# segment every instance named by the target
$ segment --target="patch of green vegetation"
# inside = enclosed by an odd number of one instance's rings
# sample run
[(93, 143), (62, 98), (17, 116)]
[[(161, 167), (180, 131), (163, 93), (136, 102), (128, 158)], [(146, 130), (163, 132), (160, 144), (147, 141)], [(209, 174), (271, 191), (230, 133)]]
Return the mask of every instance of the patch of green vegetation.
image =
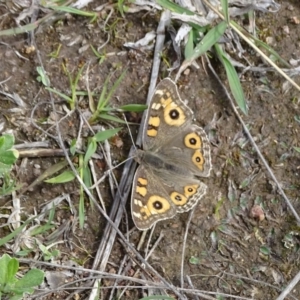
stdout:
[(3, 297), (9, 297), (10, 300), (15, 300), (22, 299), (27, 294), (31, 294), (34, 292), (34, 288), (41, 284), (44, 279), (44, 272), (40, 270), (36, 269), (32, 269), (27, 272), (21, 279), (17, 278), (16, 275), (19, 269), (19, 262), (17, 259), (13, 258), (6, 254), (4, 254), (0, 259), (0, 299)]
[(50, 53), (48, 56), (54, 58), (58, 58), (61, 48), (62, 44), (59, 44), (56, 50)]
[[(127, 123), (116, 115), (127, 111), (132, 111), (139, 112), (145, 110), (148, 106), (135, 104), (124, 105), (119, 108), (114, 108), (109, 105), (109, 103), (114, 93), (120, 84), (126, 73), (126, 69), (117, 79), (111, 88), (108, 87), (108, 83), (112, 80), (112, 75), (108, 76), (105, 81), (100, 95), (97, 104), (94, 103), (94, 94), (89, 92), (77, 91), (78, 82), (81, 76), (84, 67), (80, 69), (74, 79), (64, 66), (65, 71), (69, 78), (71, 97), (47, 86), (46, 89), (58, 95), (68, 102), (72, 111), (77, 105), (77, 98), (79, 95), (88, 97), (89, 101), (89, 106), (92, 114), (89, 120), (88, 120), (91, 125), (101, 121), (126, 124)], [(78, 163), (76, 167), (77, 171), (82, 182), (89, 188), (92, 186), (92, 178), (89, 166), (89, 161), (95, 153), (99, 143), (109, 139), (119, 132), (122, 128), (118, 127), (102, 131), (95, 134), (86, 141), (85, 153), (80, 153), (76, 154), (77, 150), (77, 141), (73, 139), (70, 149), (70, 153), (75, 156)], [(51, 173), (47, 170), (46, 174), (42, 174), (38, 180), (40, 182), (42, 181), (53, 184), (59, 184), (69, 182), (75, 179), (76, 175), (74, 172), (68, 169), (56, 176), (46, 179), (46, 178), (61, 170), (67, 165), (65, 163), (53, 169)], [(84, 188), (81, 184), (80, 189), (79, 212), (79, 218), (80, 228), (83, 228), (85, 216), (84, 195), (85, 197)], [(42, 81), (45, 75), (40, 68), (39, 73)], [(91, 200), (91, 207), (93, 204)]]
[(0, 196), (8, 195), (12, 193), (16, 188), (16, 184), (14, 180), (11, 178), (10, 172), (14, 163), (15, 163), (19, 156), (19, 152), (15, 149), (13, 148), (15, 140), (13, 135), (7, 134), (5, 134), (0, 137), (0, 178), (2, 181), (2, 185), (0, 189)]
[(90, 46), (94, 54), (99, 60), (99, 65), (103, 63), (106, 58), (106, 54), (104, 53), (102, 54), (97, 51), (91, 44)]
[(89, 120), (89, 124), (93, 124), (101, 120), (105, 121), (118, 122), (116, 123), (126, 124), (126, 122), (113, 114), (127, 111), (142, 112), (148, 107), (144, 105), (133, 104), (121, 106), (119, 109), (113, 108), (108, 105), (114, 93), (123, 79), (126, 73), (126, 69), (114, 83), (112, 87), (108, 90), (108, 84), (111, 80), (111, 76), (108, 76), (105, 81), (100, 95), (96, 107), (93, 99), (91, 95), (89, 95), (89, 100), (90, 110), (92, 111), (92, 115)]
[(50, 85), (50, 80), (45, 71), (41, 66), (38, 66), (36, 69), (38, 74), (40, 75), (37, 77), (37, 81), (42, 83), (44, 86), (49, 87)]
[(78, 72), (74, 79), (72, 76), (65, 66), (64, 64), (63, 67), (63, 68), (69, 79), (69, 81), (71, 92), (71, 96), (67, 96), (67, 95), (60, 92), (54, 89), (47, 86), (46, 89), (58, 95), (64, 99), (65, 100), (66, 100), (69, 105), (71, 110), (74, 110), (77, 102), (77, 98), (78, 94), (77, 90), (78, 82), (80, 78), (84, 67), (81, 67)]
[[(221, 37), (223, 36), (227, 28), (231, 28), (236, 33), (253, 48), (257, 52), (284, 77), (296, 87), (300, 89), (295, 83), (274, 64), (274, 61), (282, 63), (284, 66), (289, 67), (289, 64), (279, 56), (277, 52), (272, 49), (269, 45), (250, 34), (242, 27), (232, 20), (230, 20), (228, 9), (228, 0), (221, 0), (221, 6), (222, 10), (218, 11), (212, 6), (208, 4), (209, 8), (215, 12), (223, 20), (214, 26), (212, 25), (201, 26), (192, 22), (185, 22), (192, 27), (189, 33), (188, 40), (185, 47), (185, 58), (176, 77), (176, 81), (179, 78), (180, 74), (198, 58), (208, 52), (216, 56), (223, 65), (226, 72), (229, 85), (232, 95), (241, 111), (246, 115), (248, 111), (246, 101), (240, 80), (236, 70), (229, 55), (225, 50), (220, 42)], [(178, 14), (199, 17), (199, 15), (168, 0), (157, 0), (156, 3), (164, 8)], [(259, 47), (266, 51), (269, 55), (269, 57), (264, 54), (258, 47)], [(249, 13), (249, 19), (251, 16), (251, 10)]]

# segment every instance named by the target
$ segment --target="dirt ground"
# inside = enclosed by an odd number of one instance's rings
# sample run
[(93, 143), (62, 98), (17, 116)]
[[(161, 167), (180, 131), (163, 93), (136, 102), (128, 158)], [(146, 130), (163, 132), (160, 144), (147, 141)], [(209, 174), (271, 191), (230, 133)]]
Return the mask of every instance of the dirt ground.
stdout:
[[(205, 128), (211, 143), (212, 171), (210, 177), (202, 180), (208, 186), (207, 193), (194, 210), (185, 247), (184, 262), (184, 288), (215, 293), (212, 299), (233, 299), (236, 295), (244, 299), (275, 299), (300, 270), (300, 251), (299, 226), (246, 136), (225, 95), (213, 76), (201, 66), (199, 70), (192, 68), (178, 80), (179, 91), (183, 99), (187, 99), (195, 114), (196, 123)], [(118, 107), (122, 105), (135, 103), (144, 104), (147, 96), (152, 64), (152, 51), (134, 51), (124, 47), (123, 43), (136, 41), (152, 30), (156, 31), (160, 13), (154, 12), (127, 14), (122, 18), (116, 13), (107, 24), (107, 33), (102, 30), (104, 19), (100, 18), (91, 24), (88, 18), (69, 14), (54, 22), (41, 26), (34, 34), (36, 49), (31, 48), (31, 36), (27, 34), (0, 37), (0, 90), (5, 93), (18, 94), (25, 104), (22, 108), (0, 93), (0, 123), (5, 123), (1, 133), (11, 130), (16, 138), (16, 145), (27, 142), (48, 141), (50, 150), (59, 148), (56, 141), (34, 126), (32, 120), (51, 135), (56, 135), (55, 121), (49, 93), (37, 79), (38, 74), (36, 68), (42, 64), (51, 82), (50, 86), (63, 93), (71, 94), (69, 81), (62, 65), (75, 77), (79, 69), (86, 65), (79, 81), (79, 90), (87, 91), (86, 80), (90, 90), (99, 94), (107, 77), (112, 74), (111, 85), (126, 67), (128, 71), (111, 101), (111, 106)], [(240, 79), (247, 98), (249, 113), (243, 118), (260, 149), (295, 209), (300, 212), (299, 194), (300, 186), (300, 154), (293, 147), (300, 147), (300, 93), (275, 72), (246, 71)], [(298, 0), (290, 1), (276, 1), (282, 5), (277, 13), (256, 13), (256, 23), (259, 37), (266, 41), (287, 61), (300, 59), (300, 25), (290, 21), (293, 16), (300, 16), (300, 4)], [(149, 242), (150, 248), (160, 239), (148, 261), (166, 280), (175, 286), (180, 286), (182, 250), (186, 225), (189, 214), (183, 213), (170, 220), (159, 222)], [(86, 200), (86, 223), (81, 230), (77, 221), (68, 238), (71, 248), (66, 243), (59, 243), (56, 247), (62, 252), (55, 262), (71, 260), (86, 268), (90, 269), (107, 221)], [(43, 208), (50, 200), (63, 194), (69, 194), (74, 207), (78, 210), (79, 196), (79, 184), (74, 181), (66, 184), (38, 184), (21, 196), (22, 216), (25, 220)], [(13, 173), (18, 183), (29, 185), (42, 173), (61, 160), (62, 156), (19, 159)], [(78, 134), (80, 115), (88, 112), (88, 97), (82, 97), (75, 112), (67, 116), (63, 100), (54, 94), (57, 111), (61, 119), (60, 128), (66, 147)], [(118, 136), (123, 145), (111, 141), (112, 162), (116, 165), (125, 160), (132, 144), (128, 129), (125, 125)], [(131, 254), (117, 239), (105, 271), (112, 273), (117, 273), (124, 257)], [(57, 228), (65, 226), (74, 216), (65, 201), (56, 206), (55, 223)], [(132, 225), (129, 200), (126, 209), (131, 230), (129, 241), (136, 247), (142, 233)], [(113, 202), (108, 183), (105, 181), (99, 185), (108, 212)], [(246, 44), (244, 56), (253, 65), (262, 67), (263, 61)], [(120, 299), (138, 299), (145, 295), (142, 289), (129, 288)], [(0, 22), (0, 30), (16, 27), (13, 14), (8, 14)], [(97, 48), (109, 40), (100, 52), (107, 55), (101, 65), (88, 44)], [(102, 176), (107, 166), (104, 159), (100, 156), (95, 161), (98, 178)], [(132, 277), (139, 267), (130, 263), (126, 259), (123, 275)], [(8, 211), (11, 206), (11, 197), (3, 197), (0, 201), (1, 211)], [(65, 290), (46, 296), (58, 299), (66, 299), (71, 290)], [(300, 299), (300, 287), (298, 283), (286, 299)], [(226, 75), (218, 62), (212, 61), (226, 85)], [(168, 66), (162, 62), (160, 78), (166, 77)], [(101, 290), (103, 299), (109, 299), (110, 288)], [(0, 238), (10, 233), (6, 227), (0, 227)], [(14, 254), (10, 247), (2, 247), (0, 253)], [(137, 278), (156, 280), (141, 271)], [(127, 114), (135, 122), (139, 122), (142, 115)], [(115, 170), (115, 176), (119, 181), (122, 171), (122, 165)], [(254, 209), (260, 209), (261, 222), (253, 215)], [(167, 52), (171, 61), (175, 57), (169, 44)], [(122, 280), (117, 284), (134, 286), (133, 282)], [(61, 45), (58, 57), (49, 56)], [(134, 138), (139, 126), (130, 126)], [(101, 4), (93, 2), (89, 5), (89, 11)], [(29, 258), (41, 259), (37, 253), (30, 253)], [(121, 222), (120, 231), (126, 232), (125, 222)], [(59, 271), (54, 268), (43, 266), (44, 270)], [(0, 10), (0, 16), (6, 13), (4, 5)], [(105, 281), (103, 287), (109, 286), (114, 282)], [(84, 299), (87, 293), (80, 293), (79, 299)], [(217, 293), (229, 295), (215, 298)], [(46, 235), (39, 238), (46, 243)], [(294, 78), (299, 85), (299, 75)], [(106, 123), (101, 123), (105, 128), (109, 128)], [(145, 245), (140, 253), (145, 254)], [(64, 237), (60, 236), (56, 239), (62, 241)]]

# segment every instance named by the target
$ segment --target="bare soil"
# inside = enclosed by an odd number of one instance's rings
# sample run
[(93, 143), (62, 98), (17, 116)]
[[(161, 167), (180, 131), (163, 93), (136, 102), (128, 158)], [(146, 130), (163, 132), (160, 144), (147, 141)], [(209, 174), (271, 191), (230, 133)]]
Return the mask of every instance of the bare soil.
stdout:
[[(203, 180), (208, 187), (207, 193), (194, 211), (185, 247), (184, 270), (185, 288), (192, 288), (187, 284), (186, 275), (190, 277), (194, 289), (255, 299), (275, 299), (300, 270), (299, 229), (294, 218), (246, 136), (225, 95), (213, 76), (202, 67), (198, 70), (191, 68), (189, 73), (181, 77), (178, 83), (180, 93), (194, 111), (196, 122), (205, 128), (211, 143), (212, 168), (211, 176)], [(40, 64), (39, 56), (50, 80), (52, 87), (67, 95), (71, 94), (69, 81), (62, 65), (75, 77), (79, 69), (86, 64), (83, 74), (79, 82), (79, 90), (87, 90), (86, 83), (88, 79), (89, 90), (99, 94), (107, 77), (112, 74), (110, 87), (126, 67), (127, 73), (109, 104), (116, 107), (133, 103), (145, 104), (152, 65), (152, 51), (135, 51), (122, 47), (125, 42), (138, 40), (151, 30), (156, 30), (160, 14), (154, 11), (146, 13), (126, 14), (124, 18), (113, 16), (107, 24), (107, 33), (102, 30), (104, 19), (100, 18), (92, 24), (90, 19), (73, 15), (68, 15), (53, 23), (42, 26), (34, 34), (36, 48), (31, 48), (31, 38), (29, 34), (0, 37), (1, 91), (18, 94), (27, 106), (16, 111), (11, 109), (20, 107), (0, 93), (0, 122), (5, 124), (3, 131), (11, 130), (16, 138), (16, 144), (38, 141), (49, 141), (49, 148), (56, 149), (58, 145), (56, 141), (36, 127), (33, 122), (48, 133), (57, 136), (54, 116), (49, 93), (37, 79), (38, 74), (36, 69)], [(296, 211), (300, 212), (299, 194), (300, 186), (300, 155), (293, 147), (300, 147), (299, 107), (300, 101), (299, 91), (292, 87), (286, 88), (286, 81), (274, 71), (264, 73), (248, 71), (241, 78), (249, 109), (248, 116), (242, 116), (259, 147)], [(296, 1), (278, 1), (282, 8), (276, 13), (256, 13), (256, 22), (259, 37), (263, 40), (271, 39), (271, 46), (287, 61), (300, 58), (300, 25), (290, 21), (293, 16), (300, 16), (300, 3)], [(165, 278), (175, 286), (180, 286), (182, 251), (185, 228), (189, 214), (178, 214), (174, 219), (158, 223), (150, 241), (150, 249), (159, 236), (164, 235), (149, 259), (149, 263)], [(73, 232), (68, 235), (69, 245), (64, 243), (56, 245), (61, 252), (60, 261), (73, 260), (86, 268), (91, 267), (106, 221), (90, 204), (86, 198), (86, 219), (84, 228), (80, 229), (76, 220)], [(74, 207), (78, 211), (79, 197), (79, 183), (74, 182), (56, 185), (44, 183), (38, 184), (21, 196), (22, 218), (27, 219), (51, 200), (63, 194), (69, 194)], [(81, 98), (76, 111), (66, 117), (65, 101), (53, 94), (59, 116), (61, 134), (66, 146), (77, 137), (81, 115), (89, 110), (87, 97)], [(59, 157), (20, 158), (12, 173), (19, 184), (30, 185), (37, 177), (63, 158)], [(111, 140), (111, 155), (115, 165), (126, 159), (132, 144), (128, 130), (125, 125), (118, 136), (123, 143), (122, 148)], [(74, 222), (74, 216), (65, 201), (56, 206), (55, 224), (59, 227)], [(116, 273), (127, 250), (116, 240), (106, 272)], [(105, 181), (99, 185), (108, 212), (113, 202), (108, 183)], [(136, 247), (141, 234), (132, 224), (129, 203), (127, 211), (131, 229), (130, 242)], [(109, 42), (99, 51), (106, 55), (101, 65), (90, 47), (82, 48), (90, 44), (97, 48), (109, 38)], [(243, 55), (253, 64), (262, 66), (263, 62), (251, 49), (244, 45), (247, 52)], [(129, 289), (121, 299), (139, 299), (144, 295), (141, 289)], [(98, 177), (102, 176), (107, 167), (104, 157), (94, 160)], [(0, 24), (0, 30), (15, 27), (14, 16), (10, 13)], [(0, 202), (2, 212), (11, 210), (11, 197), (3, 197)], [(300, 299), (300, 287), (298, 283), (287, 299)], [(227, 84), (223, 69), (217, 62), (213, 62), (223, 80)], [(58, 299), (66, 299), (69, 291), (51, 294)], [(265, 218), (260, 221), (252, 214), (255, 208), (260, 209), (259, 214)], [(168, 67), (163, 61), (160, 75), (165, 78)], [(171, 62), (175, 55), (170, 47), (165, 52)], [(133, 265), (123, 275), (132, 276), (137, 267)], [(135, 122), (139, 122), (142, 115), (127, 114)], [(8, 227), (0, 227), (0, 237), (8, 234)], [(0, 254), (14, 252), (8, 247), (1, 247)], [(120, 178), (122, 170), (122, 165), (115, 170), (116, 179)], [(48, 56), (61, 45), (58, 57)], [(132, 136), (136, 135), (138, 126), (131, 126)], [(103, 299), (108, 299), (108, 290), (103, 289)], [(126, 233), (125, 221), (119, 228)], [(0, 7), (0, 16), (5, 13), (4, 7)], [(90, 10), (99, 5), (91, 2)], [(2, 226), (8, 220), (1, 218)], [(294, 77), (295, 81), (300, 84), (299, 77)], [(109, 128), (107, 124), (101, 123), (105, 128)], [(104, 287), (113, 283), (105, 282)], [(41, 240), (47, 241), (44, 235)]]

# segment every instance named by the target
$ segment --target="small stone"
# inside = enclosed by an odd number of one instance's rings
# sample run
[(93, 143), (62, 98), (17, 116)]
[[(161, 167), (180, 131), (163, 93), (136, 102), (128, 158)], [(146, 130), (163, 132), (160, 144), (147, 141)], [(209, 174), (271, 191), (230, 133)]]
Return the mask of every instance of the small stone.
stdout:
[(27, 54), (32, 54), (30, 53), (35, 52), (36, 48), (35, 50), (35, 46), (31, 45), (29, 46), (25, 46), (23, 50), (25, 54), (26, 53)]
[(266, 42), (268, 45), (272, 45), (274, 42), (274, 38), (272, 37), (266, 37)]
[(297, 16), (293, 16), (295, 17), (291, 17), (291, 23), (298, 25), (300, 24), (300, 18)]
[(283, 32), (287, 34), (290, 34), (289, 28), (286, 24), (284, 27), (283, 25)]
[(184, 75), (187, 76), (190, 74), (190, 69), (188, 68), (184, 71)]
[(252, 219), (257, 219), (259, 221), (263, 221), (265, 219), (265, 215), (263, 210), (260, 205), (254, 205), (251, 209), (250, 213), (250, 217), (254, 218)]

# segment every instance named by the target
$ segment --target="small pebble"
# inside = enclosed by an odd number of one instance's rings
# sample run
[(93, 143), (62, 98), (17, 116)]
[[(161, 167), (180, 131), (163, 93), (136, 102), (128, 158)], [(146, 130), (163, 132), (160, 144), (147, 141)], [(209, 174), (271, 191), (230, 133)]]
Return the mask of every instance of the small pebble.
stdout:
[(259, 221), (263, 221), (265, 219), (265, 215), (263, 210), (260, 205), (254, 205), (251, 209), (250, 213), (250, 217), (254, 218), (252, 219), (257, 219)]

